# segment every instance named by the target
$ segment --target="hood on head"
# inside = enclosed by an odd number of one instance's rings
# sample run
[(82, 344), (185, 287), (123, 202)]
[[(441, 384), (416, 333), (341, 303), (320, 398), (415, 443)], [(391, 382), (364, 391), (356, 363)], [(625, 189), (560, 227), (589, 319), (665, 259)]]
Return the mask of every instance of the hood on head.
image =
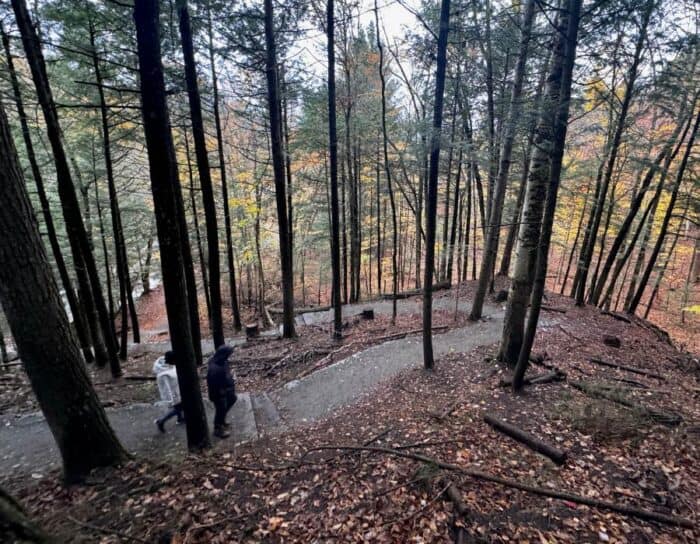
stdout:
[(210, 360), (210, 364), (211, 363), (219, 365), (223, 365), (234, 351), (233, 347), (227, 345), (223, 345), (219, 347)]

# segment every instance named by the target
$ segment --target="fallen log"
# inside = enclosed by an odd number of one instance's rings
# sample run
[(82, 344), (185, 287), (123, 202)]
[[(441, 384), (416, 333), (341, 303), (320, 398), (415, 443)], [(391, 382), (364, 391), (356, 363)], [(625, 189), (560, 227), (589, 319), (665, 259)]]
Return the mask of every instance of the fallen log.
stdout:
[(132, 375), (128, 376), (123, 376), (122, 378), (123, 380), (132, 381), (156, 381), (156, 376), (135, 375)]
[(562, 465), (565, 461), (567, 456), (566, 453), (551, 445), (546, 443), (534, 436), (513, 425), (487, 414), (483, 418), (485, 422), (499, 431), (524, 444), (533, 450), (549, 458), (558, 465)]
[[(403, 332), (395, 333), (371, 339), (371, 341), (375, 342), (380, 341), (387, 341), (395, 339), (399, 339), (410, 335), (422, 333), (424, 331), (421, 329), (416, 329), (407, 331)], [(450, 327), (447, 325), (440, 326), (436, 326), (432, 327), (431, 331), (439, 331), (448, 329)]]
[(630, 324), (632, 323), (631, 319), (623, 314), (606, 310), (601, 310), (601, 314), (609, 316), (617, 320), (623, 321), (624, 322)]
[[(333, 306), (319, 306), (315, 307), (300, 307), (294, 309), (294, 315), (298, 315), (306, 313), (310, 313), (321, 312), (330, 310)], [(280, 315), (284, 313), (283, 308), (278, 306), (270, 306), (266, 308), (270, 313)]]
[(453, 504), (455, 513), (453, 521), (453, 527), (455, 535), (455, 544), (463, 544), (467, 542), (467, 533), (464, 527), (463, 527), (456, 522), (459, 520), (464, 520), (469, 512), (468, 508), (464, 502), (459, 491), (453, 483), (449, 481), (445, 493)]
[(647, 370), (618, 363), (606, 361), (598, 358), (589, 358), (589, 362), (600, 365), (623, 370), (633, 373), (637, 374), (652, 377), (663, 381), (667, 381), (665, 377), (661, 375)]
[[(554, 369), (553, 371), (545, 374), (540, 374), (532, 377), (526, 378), (523, 383), (526, 385), (534, 385), (550, 383), (556, 381), (562, 381), (566, 378), (566, 374), (558, 369)], [(507, 378), (499, 380), (499, 386), (504, 387), (508, 387), (512, 385), (512, 378)]]
[(476, 479), (490, 482), (537, 495), (571, 502), (609, 511), (647, 521), (651, 521), (672, 526), (677, 526), (694, 529), (695, 525), (693, 521), (685, 518), (665, 514), (653, 511), (640, 509), (635, 507), (578, 495), (572, 493), (537, 487), (497, 476), (478, 470), (466, 468), (434, 458), (419, 454), (375, 446), (359, 446), (338, 445), (334, 446), (319, 446), (306, 452), (325, 450), (370, 451), (422, 462), (440, 468), (458, 473)]
[[(422, 295), (424, 291), (421, 289), (414, 289), (398, 293), (395, 295), (392, 293), (386, 293), (382, 294), (382, 300), (405, 299), (414, 296)], [(432, 287), (431, 292), (435, 292), (440, 290), (444, 290), (451, 289), (451, 284), (448, 280), (435, 283)]]
[(566, 309), (558, 308), (546, 305), (542, 305), (541, 308), (544, 311), (555, 312), (564, 314), (568, 312), (567, 311)]
[(669, 426), (678, 426), (683, 420), (682, 416), (678, 414), (655, 409), (632, 401), (618, 394), (613, 390), (602, 388), (593, 384), (588, 384), (584, 382), (572, 381), (568, 381), (570, 385), (590, 396), (601, 398), (617, 403), (629, 408), (654, 421)]

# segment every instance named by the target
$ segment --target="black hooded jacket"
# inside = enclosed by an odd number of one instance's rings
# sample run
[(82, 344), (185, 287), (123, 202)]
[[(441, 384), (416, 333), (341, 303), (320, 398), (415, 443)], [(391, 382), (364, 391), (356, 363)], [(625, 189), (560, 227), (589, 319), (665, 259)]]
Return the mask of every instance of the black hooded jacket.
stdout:
[(218, 400), (235, 394), (235, 382), (232, 375), (228, 359), (233, 351), (232, 347), (224, 345), (218, 348), (208, 362), (207, 383), (210, 400), (214, 402)]

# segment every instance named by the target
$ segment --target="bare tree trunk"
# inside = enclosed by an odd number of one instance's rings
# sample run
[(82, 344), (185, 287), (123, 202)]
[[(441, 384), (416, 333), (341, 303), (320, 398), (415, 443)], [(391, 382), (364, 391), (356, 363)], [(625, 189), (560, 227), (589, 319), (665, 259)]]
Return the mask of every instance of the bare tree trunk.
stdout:
[(140, 341), (140, 334), (138, 321), (133, 300), (133, 291), (131, 283), (127, 252), (124, 237), (121, 216), (114, 177), (110, 143), (108, 112), (104, 92), (103, 82), (97, 52), (95, 37), (95, 29), (91, 18), (89, 24), (89, 31), (92, 61), (99, 101), (103, 144), (103, 152), (107, 177), (112, 225), (115, 247), (115, 258), (120, 287), (121, 325), (120, 358), (125, 361), (127, 357), (128, 327), (128, 310), (131, 310), (132, 333), (135, 344)]
[(199, 261), (208, 319), (211, 327), (211, 319), (212, 313), (208, 275), (205, 255), (201, 238), (199, 223), (199, 215), (196, 203), (196, 193), (188, 137), (186, 127), (184, 133), (185, 150), (189, 182), (190, 204), (192, 212), (197, 250)]
[(386, 117), (386, 84), (384, 70), (384, 52), (379, 31), (379, 20), (377, 0), (374, 0), (374, 15), (375, 15), (377, 47), (379, 51), (379, 72), (381, 84), (381, 118), (383, 142), (384, 167), (390, 201), (392, 216), (393, 235), (392, 262), (392, 284), (393, 288), (392, 307), (392, 323), (395, 323), (397, 312), (398, 276), (398, 265), (397, 261), (398, 241), (399, 228), (397, 222), (397, 218), (396, 205), (394, 196), (388, 150), (388, 135)]
[(159, 0), (141, 0), (134, 5), (134, 17), (137, 34), (137, 39), (142, 110), (161, 259), (162, 274), (171, 343), (176, 355), (176, 366), (183, 407), (185, 412), (188, 445), (191, 450), (200, 450), (210, 447), (210, 442), (196, 364), (197, 356), (194, 348), (191, 321), (195, 316), (190, 315), (189, 307), (188, 284), (186, 278), (184, 248), (189, 248), (189, 242), (185, 239), (184, 214), (177, 164), (170, 126), (160, 48), (159, 15)]
[[(460, 191), (462, 168), (463, 151), (461, 147), (458, 156), (456, 177), (455, 182), (453, 209), (450, 237), (449, 237), (447, 268), (445, 278), (451, 285), (452, 282), (454, 255), (457, 233), (457, 226), (458, 220), (461, 224), (461, 196)], [(459, 274), (456, 282), (459, 283)], [(459, 263), (459, 255), (458, 260)]]
[[(513, 366), (517, 363), (519, 354), (523, 345), (525, 319), (535, 276), (542, 221), (550, 176), (554, 164), (550, 165), (555, 153), (555, 115), (560, 104), (562, 76), (569, 12), (560, 10), (553, 38), (553, 57), (545, 90), (543, 109), (539, 119), (534, 142), (534, 149), (526, 191), (525, 200), (519, 232), (515, 266), (506, 309), (503, 332), (499, 354), (499, 359)], [(546, 251), (544, 257), (545, 263), (547, 256)]]
[[(338, 147), (336, 109), (335, 60), (335, 27), (334, 0), (327, 0), (327, 42), (328, 76), (327, 82), (328, 90), (329, 136), (330, 182), (331, 249), (332, 285), (331, 292), (334, 315), (332, 337), (339, 340), (342, 336), (341, 276), (340, 263), (340, 234), (338, 192)], [(381, 265), (379, 265), (379, 277), (381, 277)], [(319, 294), (320, 290), (320, 270), (319, 272)]]
[[(551, 121), (546, 121), (544, 125), (551, 124), (552, 136), (550, 150), (551, 162), (548, 169), (548, 184), (545, 209), (537, 253), (536, 271), (535, 280), (531, 296), (531, 308), (513, 379), (513, 390), (517, 391), (522, 388), (525, 374), (529, 363), (529, 358), (534, 341), (545, 288), (549, 250), (556, 207), (565, 144), (570, 103), (573, 70), (576, 54), (582, 0), (567, 0), (565, 10), (560, 15), (560, 25), (557, 29), (557, 40), (554, 50), (555, 54), (554, 65), (549, 80), (559, 84), (559, 88), (547, 94), (554, 109)], [(543, 115), (549, 116), (548, 112)]]
[(225, 342), (223, 330), (220, 284), (220, 263), (216, 209), (205, 137), (198, 84), (190, 18), (186, 0), (177, 0), (180, 36), (185, 66), (185, 72), (194, 144), (204, 208), (207, 234), (209, 283), (211, 311), (211, 330), (215, 347), (219, 347)]
[(230, 298), (234, 325), (234, 329), (238, 331), (242, 326), (238, 301), (232, 239), (232, 231), (225, 158), (221, 119), (219, 107), (218, 79), (215, 61), (211, 20), (210, 4), (208, 2), (207, 6), (208, 28), (208, 44), (212, 82), (214, 115), (217, 139), (217, 145), (222, 193), (222, 200), (224, 212), (224, 221), (226, 233), (227, 263), (228, 267)]
[(436, 227), (437, 189), (444, 94), (445, 82), (447, 42), (449, 29), (450, 9), (450, 0), (442, 0), (441, 7), (439, 33), (437, 47), (437, 58), (434, 108), (431, 141), (430, 162), (430, 167), (426, 197), (426, 249), (425, 268), (423, 286), (424, 291), (423, 300), (423, 347), (424, 367), (429, 370), (434, 367), (434, 360), (432, 340), (432, 297)]
[(266, 68), (271, 137), (271, 143), (279, 232), (280, 258), (281, 262), (283, 303), (284, 312), (283, 317), (283, 337), (290, 338), (295, 337), (294, 320), (293, 260), (289, 238), (289, 227), (285, 194), (284, 154), (282, 144), (282, 124), (280, 107), (274, 24), (273, 5), (272, 0), (264, 0), (265, 16)]

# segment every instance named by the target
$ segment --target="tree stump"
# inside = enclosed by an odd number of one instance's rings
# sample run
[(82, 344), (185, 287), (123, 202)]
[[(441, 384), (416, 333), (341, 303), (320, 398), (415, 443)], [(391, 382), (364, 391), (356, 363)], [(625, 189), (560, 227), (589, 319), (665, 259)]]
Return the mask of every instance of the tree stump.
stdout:
[(374, 310), (371, 308), (365, 308), (367, 309), (363, 309), (361, 315), (363, 319), (368, 320), (373, 320), (374, 318)]
[(608, 346), (611, 347), (616, 348), (620, 348), (621, 346), (621, 341), (619, 337), (612, 335), (607, 335), (607, 334), (603, 336), (603, 343)]
[(245, 326), (246, 339), (250, 339), (255, 338), (259, 336), (259, 329), (258, 324), (249, 324)]

